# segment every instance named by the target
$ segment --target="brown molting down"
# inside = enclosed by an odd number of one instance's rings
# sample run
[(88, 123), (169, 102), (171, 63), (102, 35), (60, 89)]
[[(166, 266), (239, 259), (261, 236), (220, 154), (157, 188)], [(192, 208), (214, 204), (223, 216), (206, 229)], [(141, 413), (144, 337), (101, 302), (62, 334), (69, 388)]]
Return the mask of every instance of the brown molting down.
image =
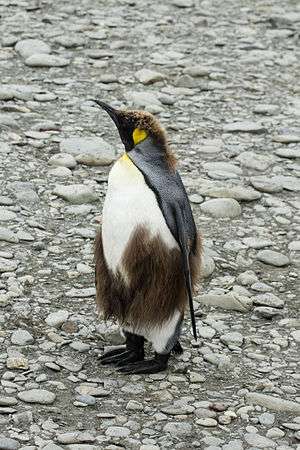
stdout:
[(175, 156), (171, 150), (168, 144), (167, 140), (167, 136), (165, 130), (163, 129), (158, 121), (151, 113), (143, 111), (122, 111), (122, 113), (125, 117), (128, 116), (132, 118), (135, 122), (135, 126), (141, 130), (145, 130), (164, 151), (166, 160), (168, 164), (171, 169), (175, 170), (177, 161)]
[[(96, 301), (98, 310), (105, 319), (116, 319), (122, 326), (130, 325), (138, 328), (149, 325), (160, 325), (170, 317), (176, 308), (183, 314), (187, 304), (187, 298), (180, 251), (177, 249), (169, 250), (159, 237), (150, 238), (146, 227), (138, 227), (124, 252), (123, 263), (128, 275), (129, 283), (125, 284), (120, 274), (114, 274), (108, 269), (104, 257), (101, 232), (97, 235), (95, 245), (95, 259)], [(190, 255), (190, 264), (193, 289), (199, 278), (200, 272), (201, 240), (198, 236), (195, 253)]]

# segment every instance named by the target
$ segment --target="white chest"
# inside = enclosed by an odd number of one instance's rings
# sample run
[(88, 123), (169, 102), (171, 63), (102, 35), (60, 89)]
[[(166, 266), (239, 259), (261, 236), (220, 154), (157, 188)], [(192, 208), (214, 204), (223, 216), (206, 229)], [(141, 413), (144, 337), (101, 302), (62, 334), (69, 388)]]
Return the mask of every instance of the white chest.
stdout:
[(166, 223), (153, 192), (147, 185), (142, 174), (134, 165), (127, 156), (123, 156), (114, 165), (110, 173), (108, 183), (108, 188), (104, 204), (102, 220), (102, 238), (105, 258), (109, 268), (115, 272), (118, 268), (122, 274), (121, 259), (132, 234), (138, 225), (144, 225), (153, 236), (159, 235), (165, 244), (170, 248), (178, 247), (177, 243), (170, 231)]

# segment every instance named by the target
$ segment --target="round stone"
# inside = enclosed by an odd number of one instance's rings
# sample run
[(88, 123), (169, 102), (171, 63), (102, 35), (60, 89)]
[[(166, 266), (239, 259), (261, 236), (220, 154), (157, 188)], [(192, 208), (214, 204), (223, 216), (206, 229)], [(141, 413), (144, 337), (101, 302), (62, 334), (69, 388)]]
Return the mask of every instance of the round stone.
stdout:
[(74, 157), (71, 155), (67, 153), (60, 153), (53, 155), (49, 160), (49, 164), (55, 166), (59, 166), (66, 167), (72, 169), (76, 167), (77, 163)]
[(18, 394), (18, 398), (23, 401), (27, 403), (47, 404), (51, 404), (55, 401), (56, 397), (57, 396), (53, 393), (49, 391), (42, 389), (30, 389), (32, 390), (23, 391), (19, 393)]
[(290, 262), (289, 258), (285, 255), (281, 253), (271, 250), (262, 250), (257, 253), (256, 258), (260, 261), (265, 263), (266, 264), (278, 267), (287, 266)]
[(46, 43), (40, 40), (36, 39), (25, 39), (20, 41), (15, 45), (15, 49), (23, 58), (27, 58), (35, 54), (48, 54), (52, 51), (51, 50), (50, 46)]
[(227, 198), (219, 198), (217, 199), (212, 199), (202, 203), (200, 207), (203, 212), (208, 214), (216, 218), (232, 218), (240, 216), (242, 211), (240, 205), (236, 200)]

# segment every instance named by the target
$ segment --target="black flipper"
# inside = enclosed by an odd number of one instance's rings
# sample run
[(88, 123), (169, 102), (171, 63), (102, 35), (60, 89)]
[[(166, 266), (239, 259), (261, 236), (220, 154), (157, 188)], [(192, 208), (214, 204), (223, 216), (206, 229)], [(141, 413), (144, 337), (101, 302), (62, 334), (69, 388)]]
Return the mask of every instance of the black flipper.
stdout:
[(159, 206), (165, 219), (166, 223), (179, 246), (182, 254), (182, 261), (187, 293), (188, 294), (192, 326), (194, 338), (197, 340), (197, 334), (193, 304), (192, 291), (192, 286), (189, 259), (190, 252), (195, 252), (197, 236), (197, 231), (188, 197), (180, 176), (178, 172), (170, 169), (160, 148), (157, 147), (151, 138), (147, 138), (136, 146), (128, 154), (129, 157), (136, 166), (143, 174), (146, 182), (155, 195)]
[(192, 285), (190, 267), (189, 261), (188, 244), (186, 234), (184, 228), (183, 218), (181, 214), (176, 209), (176, 221), (178, 230), (179, 240), (179, 244), (181, 249), (184, 273), (186, 286), (189, 302), (190, 314), (191, 320), (194, 339), (197, 341), (197, 332), (193, 302)]

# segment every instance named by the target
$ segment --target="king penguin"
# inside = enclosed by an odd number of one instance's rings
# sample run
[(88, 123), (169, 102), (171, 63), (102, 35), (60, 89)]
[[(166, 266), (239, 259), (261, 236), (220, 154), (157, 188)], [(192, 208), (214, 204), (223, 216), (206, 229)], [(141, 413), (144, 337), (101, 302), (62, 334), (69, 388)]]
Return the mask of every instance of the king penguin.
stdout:
[[(201, 238), (196, 228), (187, 194), (176, 166), (176, 160), (168, 145), (165, 132), (152, 114), (142, 111), (118, 110), (99, 100), (94, 101), (109, 114), (116, 126), (125, 149), (124, 153), (114, 164), (109, 174), (107, 191), (103, 208), (101, 231), (97, 234), (95, 244), (95, 276), (97, 309), (105, 320), (110, 319), (117, 321), (125, 338), (125, 347), (106, 352), (101, 357), (101, 363), (116, 365), (119, 371), (128, 374), (146, 374), (155, 373), (166, 369), (171, 352), (180, 353), (182, 349), (179, 340), (184, 314), (189, 302), (194, 336), (197, 339), (193, 305), (192, 294), (200, 272), (201, 250)], [(150, 342), (155, 352), (154, 358), (144, 360), (144, 341)]]

